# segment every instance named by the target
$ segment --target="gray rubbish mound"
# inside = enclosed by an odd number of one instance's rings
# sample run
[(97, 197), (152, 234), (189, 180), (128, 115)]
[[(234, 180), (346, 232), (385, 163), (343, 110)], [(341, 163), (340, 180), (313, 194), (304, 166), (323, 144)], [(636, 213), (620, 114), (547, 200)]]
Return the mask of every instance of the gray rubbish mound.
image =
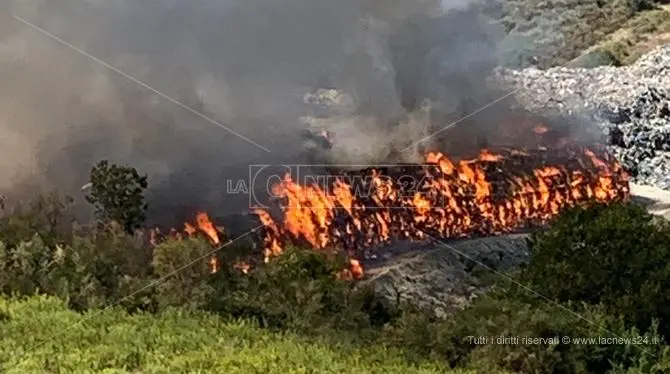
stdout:
[(384, 256), (367, 260), (363, 262), (367, 277), (366, 284), (372, 284), (377, 293), (393, 304), (407, 302), (434, 311), (437, 316), (443, 316), (452, 310), (465, 307), (475, 298), (486, 290), (492, 277), (497, 277), (527, 261), (529, 257), (527, 234), (513, 234), (503, 236), (435, 242), (400, 242), (385, 248)]
[(530, 111), (555, 115), (575, 116), (588, 119), (580, 122), (595, 124), (594, 128), (601, 132), (611, 151), (631, 174), (633, 182), (670, 189), (670, 86), (670, 44), (652, 51), (630, 66), (622, 67), (571, 68), (559, 67), (543, 70), (531, 68), (518, 71), (500, 68), (494, 73), (494, 78), (513, 89), (518, 89), (515, 95), (522, 106)]

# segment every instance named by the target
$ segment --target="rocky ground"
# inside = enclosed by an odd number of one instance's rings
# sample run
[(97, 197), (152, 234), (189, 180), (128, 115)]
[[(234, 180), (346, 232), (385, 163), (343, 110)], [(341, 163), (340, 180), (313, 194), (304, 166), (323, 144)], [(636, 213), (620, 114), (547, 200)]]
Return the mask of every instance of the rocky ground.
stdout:
[(592, 123), (595, 129), (605, 134), (611, 150), (631, 172), (634, 182), (670, 190), (670, 67), (670, 44), (658, 48), (645, 55), (632, 65), (623, 67), (571, 68), (559, 67), (543, 70), (533, 68), (521, 70), (498, 69), (494, 77), (500, 82), (518, 90), (515, 94), (522, 106), (534, 112), (578, 116), (585, 119), (584, 123)]

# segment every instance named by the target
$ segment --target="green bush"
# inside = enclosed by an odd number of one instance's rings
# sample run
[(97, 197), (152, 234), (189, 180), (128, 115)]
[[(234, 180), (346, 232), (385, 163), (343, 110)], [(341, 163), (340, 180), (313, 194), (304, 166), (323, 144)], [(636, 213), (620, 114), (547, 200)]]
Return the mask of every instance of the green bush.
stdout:
[(667, 337), (670, 330), (670, 256), (670, 225), (645, 212), (644, 208), (631, 204), (615, 204), (573, 209), (560, 216), (548, 230), (535, 234), (532, 240), (531, 261), (521, 273), (521, 280), (549, 298), (562, 302), (585, 302), (591, 304), (603, 304), (610, 313), (621, 314), (632, 325), (644, 330), (650, 327), (653, 319), (659, 319), (659, 331)]
[(41, 292), (57, 292), (62, 285), (52, 272), (62, 258), (63, 252), (62, 247), (52, 248), (47, 247), (39, 236), (35, 235), (32, 239), (10, 246), (0, 242), (0, 292), (5, 294), (31, 295)]
[(76, 237), (71, 248), (64, 248), (69, 255), (64, 258), (68, 261), (57, 268), (62, 276), (71, 281), (71, 290), (68, 296), (72, 306), (80, 309), (97, 308), (112, 305), (120, 305), (131, 311), (136, 310), (154, 310), (156, 306), (154, 296), (155, 290), (148, 286), (153, 279), (153, 269), (151, 265), (152, 254), (141, 236), (128, 234), (120, 227), (111, 226), (103, 229), (98, 229), (85, 236)]
[[(608, 314), (603, 306), (563, 305), (540, 303), (526, 296), (526, 290), (513, 287), (505, 287), (479, 299), (470, 307), (455, 313), (445, 320), (438, 320), (422, 311), (407, 312), (383, 334), (383, 340), (395, 346), (404, 347), (410, 360), (421, 360), (425, 359), (444, 360), (453, 367), (465, 367), (474, 369), (478, 372), (496, 372), (507, 371), (519, 373), (572, 373), (576, 372), (605, 373), (617, 367), (628, 368), (649, 363), (654, 364), (663, 354), (665, 347), (653, 328), (647, 334), (641, 334), (635, 329), (626, 328), (622, 317)], [(562, 337), (581, 338), (618, 337), (627, 339), (640, 338), (641, 345), (562, 344)], [(552, 339), (539, 344), (521, 340), (523, 337)], [(478, 337), (489, 340), (474, 340)], [(518, 340), (508, 340), (514, 336)]]
[(230, 267), (215, 274), (217, 290), (209, 309), (237, 317), (252, 318), (265, 326), (313, 333), (319, 331), (360, 331), (390, 321), (394, 316), (393, 311), (377, 298), (369, 288), (359, 287), (355, 283), (338, 279), (336, 275), (345, 268), (344, 259), (326, 251), (318, 251), (295, 248), (288, 248), (285, 253), (266, 264), (255, 268), (247, 275), (240, 277), (240, 272)]
[(152, 308), (153, 303), (150, 290), (134, 293), (151, 280), (150, 254), (139, 237), (129, 236), (121, 230), (101, 230), (88, 233), (86, 236), (74, 236), (70, 245), (47, 245), (40, 235), (36, 235), (31, 239), (10, 247), (0, 241), (0, 293), (29, 296), (39, 293), (54, 295), (68, 300), (70, 306), (78, 310), (119, 304), (131, 310)]
[(19, 204), (0, 219), (0, 239), (7, 247), (15, 247), (24, 241), (31, 241), (36, 234), (46, 245), (53, 247), (57, 244), (71, 243), (74, 221), (71, 211), (73, 201), (71, 197), (60, 195), (55, 191), (49, 194), (39, 196), (25, 203)]
[(210, 302), (213, 296), (214, 288), (208, 283), (211, 276), (209, 261), (211, 257), (212, 247), (206, 240), (199, 238), (188, 238), (183, 240), (168, 240), (155, 247), (153, 251), (153, 264), (156, 275), (160, 280), (156, 285), (156, 290), (158, 302), (161, 308), (169, 306), (181, 306), (194, 309), (200, 309)]

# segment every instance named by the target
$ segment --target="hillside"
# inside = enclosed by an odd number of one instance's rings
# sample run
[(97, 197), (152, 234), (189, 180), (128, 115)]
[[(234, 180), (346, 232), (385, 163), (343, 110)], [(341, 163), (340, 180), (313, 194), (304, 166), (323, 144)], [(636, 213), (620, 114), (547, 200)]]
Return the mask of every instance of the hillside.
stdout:
[(309, 342), (290, 334), (275, 334), (243, 322), (229, 323), (211, 315), (171, 310), (156, 316), (140, 314), (130, 315), (121, 310), (96, 311), (84, 316), (67, 309), (63, 302), (49, 297), (33, 297), (23, 301), (0, 299), (0, 361), (3, 373), (81, 373), (94, 372), (117, 373), (167, 373), (171, 372), (226, 373), (392, 373), (444, 373), (446, 369), (438, 365), (409, 366), (396, 351), (375, 347), (361, 350), (341, 345), (334, 347), (325, 343)]
[(643, 54), (668, 41), (668, 31), (670, 27), (670, 15), (662, 1), (642, 0), (615, 0), (611, 1), (595, 0), (517, 0), (505, 2), (499, 2), (495, 0), (484, 0), (484, 11), (500, 22), (508, 33), (503, 43), (503, 64), (514, 67), (524, 67), (534, 64), (541, 68), (569, 64), (583, 65), (600, 64), (629, 64)]

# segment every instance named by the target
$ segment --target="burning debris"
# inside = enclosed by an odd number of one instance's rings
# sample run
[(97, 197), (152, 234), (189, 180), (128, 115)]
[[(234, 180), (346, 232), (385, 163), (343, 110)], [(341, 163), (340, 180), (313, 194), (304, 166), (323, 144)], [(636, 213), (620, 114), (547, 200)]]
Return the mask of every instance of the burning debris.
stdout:
[[(286, 244), (307, 245), (317, 249), (338, 248), (345, 250), (352, 258), (362, 258), (371, 247), (401, 239), (454, 238), (499, 234), (522, 228), (542, 225), (555, 216), (564, 208), (592, 201), (606, 202), (629, 199), (628, 178), (620, 164), (601, 147), (566, 146), (557, 149), (481, 151), (477, 158), (453, 161), (441, 153), (428, 153), (425, 165), (409, 165), (387, 168), (373, 168), (334, 176), (327, 185), (302, 185), (293, 181), (289, 175), (272, 189), (274, 194), (283, 198), (281, 217), (276, 221), (266, 209), (255, 209), (265, 227), (264, 242), (266, 259), (281, 253)], [(538, 127), (537, 132), (544, 133), (544, 129)], [(360, 264), (352, 262), (352, 268)]]
[[(264, 226), (261, 236), (265, 262), (282, 253), (286, 245), (297, 245), (322, 250), (340, 250), (348, 255), (348, 269), (337, 276), (343, 279), (361, 279), (365, 273), (361, 261), (375, 256), (375, 248), (403, 240), (421, 241), (432, 238), (449, 239), (496, 235), (544, 225), (566, 207), (584, 204), (591, 201), (606, 202), (629, 199), (628, 175), (616, 159), (602, 146), (580, 144), (569, 139), (568, 134), (552, 126), (540, 124), (532, 119), (522, 117), (515, 125), (500, 126), (497, 141), (523, 144), (518, 149), (496, 146), (495, 150), (482, 149), (476, 157), (456, 159), (439, 152), (427, 152), (424, 164), (398, 164), (354, 170), (331, 167), (310, 182), (292, 179), (290, 173), (272, 187), (271, 195), (275, 197), (280, 209), (276, 212), (268, 208), (256, 208), (253, 212)], [(194, 225), (186, 223), (183, 232), (190, 236), (205, 235), (215, 248), (222, 244), (223, 229), (217, 229), (205, 213), (197, 213)], [(236, 262), (235, 267), (246, 274), (257, 259)], [(210, 268), (215, 273), (220, 267), (217, 258), (211, 257)]]
[[(343, 251), (348, 257), (348, 268), (336, 276), (342, 279), (361, 279), (365, 273), (361, 261), (376, 257), (375, 249), (399, 241), (423, 241), (434, 238), (449, 239), (496, 235), (544, 225), (565, 208), (594, 201), (605, 202), (629, 199), (628, 175), (616, 159), (601, 145), (573, 144), (557, 130), (544, 125), (527, 121), (507, 129), (509, 137), (519, 140), (522, 132), (528, 137), (520, 143), (534, 143), (534, 147), (484, 149), (474, 158), (455, 159), (439, 152), (427, 152), (424, 164), (399, 164), (355, 170), (331, 168), (310, 183), (293, 179), (290, 174), (285, 175), (282, 181), (272, 186), (272, 195), (278, 198), (279, 214), (268, 208), (257, 208), (253, 210), (263, 226), (261, 237), (265, 262), (280, 254), (288, 244), (318, 249)], [(224, 229), (214, 225), (206, 213), (198, 213), (193, 224), (185, 223), (183, 232), (172, 231), (170, 235), (177, 238), (200, 235), (205, 236), (216, 250), (224, 241)], [(258, 259), (237, 259), (233, 267), (246, 274)], [(220, 269), (219, 259), (213, 255), (208, 261), (213, 274)], [(157, 231), (152, 231), (152, 244), (156, 244)]]
[[(444, 147), (448, 152), (426, 152), (422, 163), (407, 163), (365, 168), (329, 164), (313, 176), (313, 180), (296, 179), (289, 173), (268, 192), (278, 206), (252, 209), (263, 227), (261, 238), (264, 255), (236, 262), (234, 267), (245, 273), (262, 257), (266, 262), (280, 254), (290, 245), (343, 252), (348, 256), (348, 269), (338, 276), (343, 279), (361, 279), (364, 274), (362, 262), (377, 255), (378, 248), (403, 240), (420, 241), (433, 238), (450, 239), (497, 235), (544, 225), (567, 207), (585, 204), (592, 201), (603, 202), (627, 200), (629, 196), (628, 173), (604, 146), (593, 143), (584, 144), (572, 127), (563, 122), (544, 121), (523, 111), (507, 111), (505, 120), (489, 125), (465, 127), (464, 133), (455, 134), (451, 143)], [(315, 153), (341, 147), (342, 131), (328, 127), (334, 121), (321, 121), (317, 118), (309, 118), (314, 127), (305, 134)], [(207, 237), (215, 248), (221, 246), (223, 229), (217, 229), (206, 214), (198, 213), (194, 224), (187, 223), (183, 231), (187, 236), (202, 235)], [(326, 101), (325, 106), (344, 95), (332, 90), (320, 92), (326, 99), (309, 97), (308, 103)], [(214, 256), (209, 267), (215, 272), (221, 267)], [(473, 157), (472, 150), (479, 150)]]

